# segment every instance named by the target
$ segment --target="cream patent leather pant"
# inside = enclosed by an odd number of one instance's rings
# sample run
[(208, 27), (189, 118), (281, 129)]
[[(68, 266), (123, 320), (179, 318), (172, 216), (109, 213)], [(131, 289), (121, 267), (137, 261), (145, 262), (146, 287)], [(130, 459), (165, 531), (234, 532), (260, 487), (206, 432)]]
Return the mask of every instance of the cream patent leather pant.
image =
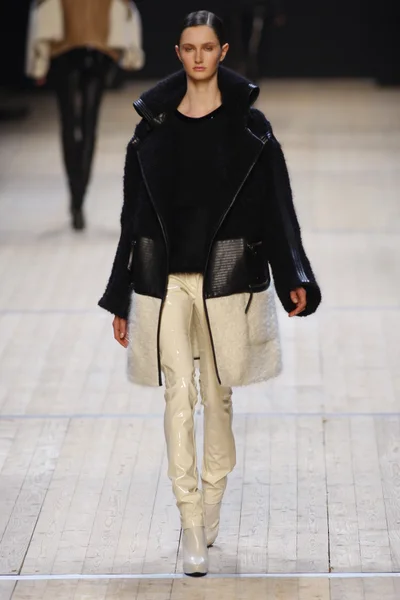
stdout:
[[(168, 457), (168, 472), (181, 516), (182, 528), (204, 526), (203, 503), (215, 504), (221, 501), (226, 487), (228, 473), (234, 468), (236, 461), (235, 443), (232, 428), (232, 389), (219, 384), (216, 375), (212, 349), (202, 297), (203, 279), (202, 274), (179, 274), (169, 276), (168, 289), (161, 320), (160, 341), (161, 364), (165, 379), (165, 407), (164, 426)], [(196, 326), (200, 357), (200, 391), (202, 404), (204, 408), (204, 450), (201, 476), (203, 492), (199, 489), (195, 439), (194, 412), (198, 397), (195, 381), (195, 373), (190, 334), (192, 319), (196, 319)]]

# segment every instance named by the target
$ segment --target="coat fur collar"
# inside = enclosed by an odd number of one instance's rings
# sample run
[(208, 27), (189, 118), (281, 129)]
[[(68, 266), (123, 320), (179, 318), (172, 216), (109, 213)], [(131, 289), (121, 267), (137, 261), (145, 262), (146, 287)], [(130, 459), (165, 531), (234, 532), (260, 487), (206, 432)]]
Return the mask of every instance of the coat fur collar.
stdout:
[[(186, 72), (182, 69), (162, 80), (152, 88), (143, 93), (133, 104), (138, 114), (152, 125), (160, 124), (163, 120), (163, 116), (168, 112), (177, 108), (186, 93), (187, 85)], [(240, 115), (246, 116), (250, 108), (258, 98), (260, 91), (259, 87), (237, 73), (223, 66), (218, 67), (218, 83), (222, 96), (222, 101), (226, 108)]]

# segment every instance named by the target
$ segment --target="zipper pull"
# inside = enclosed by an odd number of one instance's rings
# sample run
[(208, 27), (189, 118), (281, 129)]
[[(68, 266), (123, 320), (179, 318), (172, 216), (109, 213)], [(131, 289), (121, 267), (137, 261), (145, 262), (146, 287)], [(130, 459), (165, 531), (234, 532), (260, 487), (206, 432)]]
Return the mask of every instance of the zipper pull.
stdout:
[(251, 243), (252, 244), (247, 243), (247, 246), (249, 249), (253, 254), (257, 254), (257, 247), (261, 245), (262, 245), (262, 241), (257, 241), (259, 242), (255, 242)]

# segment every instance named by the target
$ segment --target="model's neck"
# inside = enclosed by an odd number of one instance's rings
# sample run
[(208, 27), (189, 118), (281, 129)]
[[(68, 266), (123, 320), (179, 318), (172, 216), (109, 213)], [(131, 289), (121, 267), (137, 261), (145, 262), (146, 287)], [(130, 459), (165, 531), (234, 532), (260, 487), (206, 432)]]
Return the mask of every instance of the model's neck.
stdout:
[(222, 102), (221, 93), (218, 86), (218, 77), (216, 73), (212, 78), (206, 81), (196, 81), (187, 77), (187, 91), (178, 108), (179, 111), (188, 116), (196, 118), (201, 117), (211, 112), (220, 106)]

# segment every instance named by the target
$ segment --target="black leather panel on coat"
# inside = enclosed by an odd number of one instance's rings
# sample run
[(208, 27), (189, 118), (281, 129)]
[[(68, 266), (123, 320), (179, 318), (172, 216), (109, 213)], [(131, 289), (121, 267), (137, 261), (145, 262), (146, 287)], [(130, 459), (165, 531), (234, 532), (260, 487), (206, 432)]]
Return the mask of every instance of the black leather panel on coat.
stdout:
[(208, 268), (208, 275), (205, 282), (205, 290), (207, 298), (219, 297), (252, 291), (256, 292), (268, 288), (270, 281), (269, 270), (267, 260), (263, 258), (262, 242), (249, 243), (243, 238), (220, 240), (215, 242), (212, 251)]
[(148, 237), (137, 237), (134, 242), (134, 246), (132, 266), (133, 270), (133, 287), (136, 293), (142, 294), (163, 299), (165, 291), (165, 271), (165, 250), (163, 245)]

